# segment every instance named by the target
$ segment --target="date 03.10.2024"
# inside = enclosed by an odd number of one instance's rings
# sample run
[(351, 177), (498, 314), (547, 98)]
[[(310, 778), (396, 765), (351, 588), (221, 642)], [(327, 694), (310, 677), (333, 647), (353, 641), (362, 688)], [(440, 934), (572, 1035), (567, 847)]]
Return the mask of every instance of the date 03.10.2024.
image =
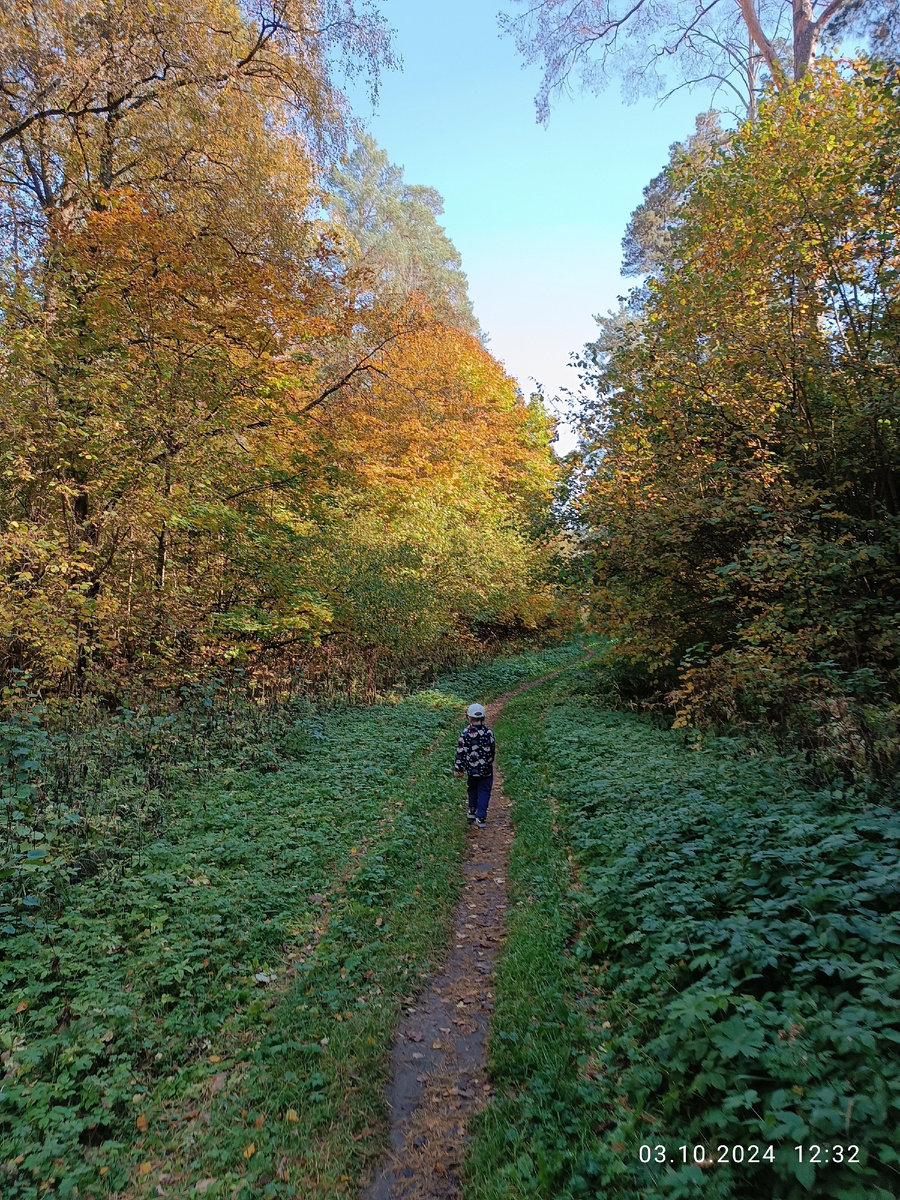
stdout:
[[(771, 1145), (681, 1145), (671, 1149), (662, 1145), (643, 1144), (639, 1148), (639, 1160), (644, 1164), (672, 1165), (691, 1164), (707, 1168), (717, 1164), (752, 1164), (775, 1163), (775, 1148)], [(858, 1163), (860, 1150), (858, 1145), (844, 1144), (812, 1145), (794, 1145), (793, 1150), (798, 1157), (798, 1162), (818, 1165)]]

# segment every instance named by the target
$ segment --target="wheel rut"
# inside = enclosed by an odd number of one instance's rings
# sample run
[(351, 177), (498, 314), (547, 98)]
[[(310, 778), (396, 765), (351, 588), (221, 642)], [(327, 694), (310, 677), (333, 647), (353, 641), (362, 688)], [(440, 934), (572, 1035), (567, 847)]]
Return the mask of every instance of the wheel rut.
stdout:
[[(449, 1200), (462, 1195), (461, 1169), (471, 1117), (487, 1104), (493, 1093), (486, 1067), (491, 1014), (493, 1010), (493, 970), (505, 933), (508, 902), (507, 863), (513, 835), (509, 801), (504, 793), (502, 771), (496, 764), (487, 830), (470, 829), (463, 867), (464, 886), (452, 923), (450, 948), (444, 968), (431, 979), (414, 1004), (406, 1008), (395, 1031), (387, 1099), (391, 1117), (389, 1156), (362, 1195), (359, 1200)], [(486, 707), (487, 724), (493, 725), (509, 698), (549, 680), (575, 664), (570, 664), (503, 694)]]

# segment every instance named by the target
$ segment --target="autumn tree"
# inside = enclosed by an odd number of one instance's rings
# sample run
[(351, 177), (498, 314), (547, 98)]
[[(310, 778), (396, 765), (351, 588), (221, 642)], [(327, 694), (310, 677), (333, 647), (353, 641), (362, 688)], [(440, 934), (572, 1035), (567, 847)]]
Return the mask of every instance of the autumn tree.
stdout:
[(335, 411), (317, 432), (342, 480), (329, 499), (330, 515), (323, 512), (314, 573), (334, 612), (333, 637), (375, 655), (413, 659), (440, 655), (441, 645), (470, 644), (482, 637), (543, 627), (556, 605), (545, 572), (549, 547), (535, 542), (534, 515), (548, 506), (558, 472), (549, 449), (553, 428), (542, 406), (525, 402), (501, 367), (471, 334), (436, 323), (393, 343), (368, 386)]
[(330, 76), (335, 56), (377, 78), (379, 67), (391, 61), (386, 28), (371, 7), (329, 0), (278, 0), (273, 4), (205, 0), (163, 5), (137, 0), (111, 5), (98, 0), (46, 0), (25, 6), (6, 0), (0, 6), (0, 143), (8, 222), (28, 233), (51, 213), (65, 226), (109, 190), (132, 186), (166, 204), (191, 187), (210, 193), (256, 177), (240, 170), (253, 142), (260, 148), (259, 137), (250, 130), (242, 145), (243, 118), (264, 111), (294, 137), (327, 136), (338, 127), (344, 103)]
[(316, 277), (313, 247), (308, 256), (303, 303), (295, 293), (300, 281), (250, 258), (236, 258), (224, 240), (202, 237), (176, 217), (164, 218), (128, 194), (86, 218), (82, 230), (65, 241), (68, 286), (48, 324), (39, 302), (20, 289), (10, 297), (3, 328), (5, 394), (19, 393), (19, 404), (4, 407), (2, 439), (12, 452), (2, 490), (9, 665), (24, 667), (49, 655), (79, 672), (99, 657), (112, 666), (135, 654), (164, 660), (179, 648), (190, 657), (226, 629), (265, 619), (272, 628), (308, 628), (309, 599), (298, 585), (288, 525), (259, 489), (262, 480), (287, 474), (302, 434), (296, 416), (320, 391), (319, 365), (308, 347), (331, 333), (339, 310), (324, 273)]
[[(539, 624), (553, 607), (540, 576), (541, 548), (529, 522), (553, 472), (547, 432), (478, 342), (457, 253), (435, 220), (441, 201), (431, 189), (408, 187), (375, 146), (359, 143), (329, 197), (336, 220), (323, 216), (322, 181), (345, 124), (345, 103), (332, 78), (335, 53), (342, 49), (373, 70), (390, 59), (384, 29), (368, 6), (282, 0), (274, 9), (204, 0), (172, 7), (129, 0), (114, 8), (86, 2), (0, 10), (0, 65), (6, 235), (0, 332), (0, 440), (7, 456), (0, 484), (0, 678), (19, 671), (44, 690), (119, 689), (126, 678), (164, 683), (226, 661), (311, 651), (325, 639), (349, 659), (421, 660), (467, 642), (475, 629)], [(371, 221), (356, 217), (373, 180), (375, 209)], [(491, 535), (474, 533), (476, 494)], [(476, 577), (451, 567), (455, 554), (474, 565)]]
[(227, 245), (141, 207), (137, 197), (126, 196), (86, 219), (82, 233), (67, 240), (69, 276), (83, 293), (58, 311), (49, 330), (24, 302), (8, 309), (2, 332), (5, 355), (0, 392), (19, 401), (2, 405), (0, 436), (9, 453), (0, 491), (0, 668), (31, 671), (44, 687), (101, 685), (114, 690), (123, 673), (164, 681), (229, 656), (302, 650), (329, 636), (352, 661), (419, 661), (470, 641), (477, 631), (535, 627), (548, 619), (553, 606), (530, 525), (534, 509), (548, 501), (554, 474), (544, 411), (524, 404), (511, 382), (473, 336), (448, 327), (420, 305), (366, 309), (370, 280), (334, 263), (331, 245), (312, 246), (293, 274), (233, 254)]
[(597, 396), (585, 413), (590, 460), (582, 515), (594, 532), (597, 619), (618, 638), (623, 652), (664, 671), (680, 665), (682, 682), (673, 696), (686, 718), (770, 716), (812, 729), (829, 704), (848, 753), (870, 740), (870, 761), (886, 763), (893, 733), (873, 733), (898, 698), (895, 582), (900, 555), (900, 448), (896, 436), (900, 238), (895, 147), (900, 125), (896, 75), (862, 67), (850, 80), (823, 66), (800, 88), (769, 100), (756, 124), (739, 131), (717, 163), (697, 174), (686, 162), (680, 180), (688, 195), (673, 236), (672, 266), (650, 281), (643, 316), (587, 370)]

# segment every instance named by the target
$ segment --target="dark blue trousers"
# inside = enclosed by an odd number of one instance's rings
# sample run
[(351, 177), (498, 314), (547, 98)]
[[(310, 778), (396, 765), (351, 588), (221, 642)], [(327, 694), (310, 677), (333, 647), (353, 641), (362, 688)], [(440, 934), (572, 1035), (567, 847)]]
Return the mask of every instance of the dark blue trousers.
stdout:
[(478, 818), (483, 821), (486, 817), (494, 776), (478, 777), (469, 776), (467, 781), (468, 799), (468, 807), (470, 812), (475, 812)]

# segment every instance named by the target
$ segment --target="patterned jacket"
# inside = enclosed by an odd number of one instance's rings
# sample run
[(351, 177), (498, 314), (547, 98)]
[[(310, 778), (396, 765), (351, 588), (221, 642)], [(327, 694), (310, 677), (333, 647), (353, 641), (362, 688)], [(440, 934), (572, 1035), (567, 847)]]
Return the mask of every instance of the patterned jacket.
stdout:
[(494, 736), (491, 730), (485, 726), (468, 725), (462, 732), (458, 741), (454, 766), (454, 771), (464, 771), (471, 777), (482, 778), (493, 775), (493, 764), (496, 748)]

